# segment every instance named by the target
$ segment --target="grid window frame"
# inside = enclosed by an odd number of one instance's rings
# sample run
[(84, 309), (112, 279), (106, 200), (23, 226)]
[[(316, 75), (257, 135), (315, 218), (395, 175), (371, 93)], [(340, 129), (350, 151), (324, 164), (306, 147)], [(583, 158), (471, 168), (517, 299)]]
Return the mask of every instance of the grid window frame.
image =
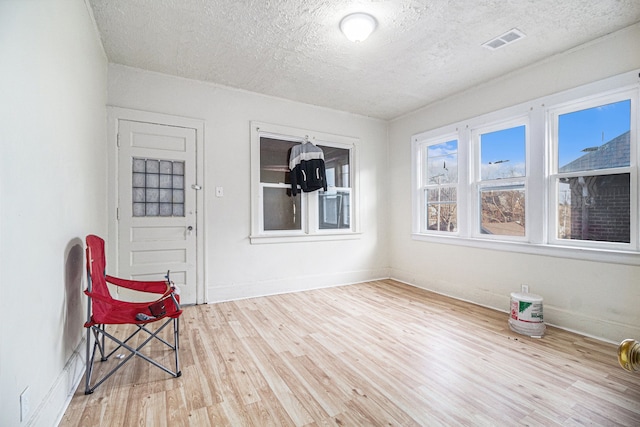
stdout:
[[(412, 135), (411, 165), (412, 169), (412, 240), (557, 257), (640, 266), (640, 158), (638, 147), (640, 143), (640, 70), (636, 70), (474, 117)], [(606, 242), (590, 240), (569, 241), (554, 238), (557, 228), (557, 207), (554, 197), (557, 197), (555, 165), (557, 154), (553, 115), (575, 105), (592, 105), (598, 100), (602, 101), (630, 99), (630, 166), (602, 171), (594, 171), (596, 175), (606, 175), (623, 174), (617, 178), (629, 180), (630, 232), (630, 242)], [(495, 236), (489, 237), (480, 233), (476, 225), (479, 212), (478, 188), (483, 188), (477, 179), (479, 171), (479, 154), (475, 146), (473, 130), (516, 120), (523, 119), (527, 121), (526, 183), (526, 237)], [(421, 154), (419, 148), (420, 142), (442, 138), (453, 133), (459, 140), (460, 181), (459, 202), (459, 228), (457, 234), (440, 234), (426, 231), (419, 226), (424, 214), (420, 201), (420, 185), (419, 166)]]
[[(350, 137), (257, 122), (251, 122), (251, 170), (252, 192), (251, 203), (252, 223), (250, 239), (252, 244), (271, 243), (285, 243), (314, 240), (338, 240), (359, 238), (361, 234), (359, 221), (357, 149), (359, 139)], [(309, 193), (299, 192), (295, 197), (299, 198), (299, 210), (294, 213), (300, 216), (301, 227), (293, 230), (283, 229), (269, 229), (265, 216), (270, 214), (265, 211), (265, 190), (278, 188), (290, 191), (290, 183), (284, 174), (273, 182), (265, 182), (263, 175), (264, 166), (261, 157), (262, 143), (268, 140), (290, 142), (291, 146), (301, 143), (312, 143), (326, 151), (336, 149), (348, 151), (348, 169), (336, 172), (336, 186), (329, 186), (326, 193), (323, 189)], [(339, 194), (343, 197), (348, 194), (348, 202), (342, 201), (340, 206), (348, 212), (338, 210), (340, 217), (336, 219), (340, 222), (334, 226), (327, 221), (322, 221), (322, 212), (327, 209), (327, 204), (323, 205), (321, 198), (337, 196)], [(325, 166), (328, 159), (325, 153)], [(278, 169), (283, 172), (282, 164)], [(288, 154), (285, 161), (288, 166)], [(284, 164), (282, 158), (278, 162)], [(343, 224), (348, 220), (348, 225)]]
[(132, 216), (137, 218), (150, 217), (185, 217), (185, 190), (184, 186), (185, 178), (185, 165), (183, 160), (174, 160), (150, 158), (132, 157)]
[[(549, 131), (548, 139), (550, 147), (549, 154), (549, 213), (548, 241), (553, 244), (574, 247), (607, 250), (628, 250), (640, 252), (640, 240), (638, 223), (640, 214), (638, 171), (638, 128), (640, 121), (638, 110), (638, 88), (630, 89), (624, 89), (602, 93), (552, 106), (547, 110), (547, 120)], [(596, 108), (600, 108), (623, 101), (629, 101), (629, 164), (610, 167), (583, 168), (574, 170), (561, 171), (559, 129), (559, 120), (564, 115)], [(629, 205), (629, 238), (627, 242), (615, 241), (563, 238), (559, 237), (561, 233), (562, 221), (559, 204), (562, 197), (560, 186), (561, 180), (582, 181), (581, 187), (588, 193), (590, 187), (594, 186), (593, 182), (617, 175), (628, 175), (629, 179), (628, 201)], [(602, 141), (605, 145), (617, 138), (613, 137)], [(584, 210), (589, 210), (585, 205)]]
[[(415, 140), (413, 151), (418, 156), (418, 160), (414, 162), (414, 174), (417, 181), (417, 188), (415, 193), (418, 200), (417, 207), (420, 212), (418, 221), (414, 221), (414, 227), (419, 233), (430, 234), (459, 235), (460, 202), (459, 198), (460, 172), (460, 141), (456, 133), (448, 133), (437, 137)], [(455, 144), (455, 166), (451, 164), (447, 168), (446, 160), (451, 158), (453, 151), (447, 149), (451, 144)], [(454, 226), (445, 211), (444, 215), (441, 208), (445, 206), (455, 213)], [(443, 154), (439, 156), (429, 156), (430, 150), (443, 145)], [(439, 196), (437, 201), (431, 200), (429, 196), (430, 191)], [(450, 179), (449, 169), (455, 168), (455, 179)], [(442, 170), (435, 170), (435, 163), (439, 165), (442, 161)], [(434, 225), (430, 220), (434, 214), (437, 221)], [(437, 211), (431, 215), (432, 208)], [(455, 200), (451, 195), (451, 193), (455, 193)], [(442, 201), (443, 195), (448, 200)], [(448, 219), (443, 221), (443, 217)]]
[[(473, 216), (470, 228), (471, 234), (474, 238), (490, 240), (494, 239), (501, 240), (528, 242), (530, 238), (526, 221), (529, 215), (528, 208), (529, 193), (528, 189), (529, 175), (531, 167), (529, 160), (530, 145), (529, 129), (530, 129), (528, 116), (517, 116), (503, 120), (489, 123), (474, 127), (470, 131), (470, 147), (474, 161), (470, 168), (472, 179), (471, 186), (473, 190), (472, 201)], [(482, 135), (494, 135), (498, 133), (516, 129), (524, 126), (524, 172), (511, 177), (503, 176), (499, 173), (487, 176), (485, 172), (487, 165), (483, 164)], [(524, 208), (522, 208), (522, 219), (516, 217), (511, 223), (497, 224), (490, 228), (488, 223), (483, 223), (484, 213), (489, 210), (484, 203), (483, 194), (490, 192), (499, 193), (510, 191), (515, 192), (524, 191)], [(498, 156), (491, 166), (496, 166), (501, 168), (511, 161), (504, 156)], [(524, 227), (524, 233), (519, 229), (519, 225)]]

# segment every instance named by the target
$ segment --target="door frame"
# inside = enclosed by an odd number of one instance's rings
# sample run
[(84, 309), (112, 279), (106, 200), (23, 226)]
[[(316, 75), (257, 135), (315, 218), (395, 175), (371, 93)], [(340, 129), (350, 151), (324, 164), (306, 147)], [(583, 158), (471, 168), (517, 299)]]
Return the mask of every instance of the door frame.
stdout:
[(204, 241), (206, 233), (204, 226), (205, 209), (204, 174), (204, 132), (205, 124), (203, 120), (189, 118), (112, 106), (107, 106), (107, 138), (108, 142), (107, 165), (107, 203), (108, 223), (107, 254), (109, 273), (118, 276), (119, 270), (117, 250), (118, 246), (118, 220), (117, 216), (118, 196), (118, 137), (119, 121), (123, 120), (173, 126), (194, 129), (196, 133), (196, 180), (201, 189), (196, 192), (196, 304), (203, 304), (208, 302), (206, 283), (206, 274), (204, 250)]

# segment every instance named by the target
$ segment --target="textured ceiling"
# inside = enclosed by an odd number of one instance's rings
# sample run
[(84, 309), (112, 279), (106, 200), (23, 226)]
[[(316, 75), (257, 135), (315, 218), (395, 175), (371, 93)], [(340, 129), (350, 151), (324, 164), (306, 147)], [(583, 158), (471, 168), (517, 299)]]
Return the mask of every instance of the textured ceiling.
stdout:
[[(355, 1), (337, 0), (274, 0), (252, 1), (224, 0), (89, 0), (110, 62), (177, 76), (211, 82), (250, 91), (383, 119), (392, 119), (428, 104), (640, 21), (640, 0), (434, 0), (430, 1), (388, 0)], [(365, 42), (355, 44), (347, 40), (338, 29), (342, 16), (355, 11), (367, 11), (378, 20), (378, 28)], [(481, 44), (515, 27), (526, 34), (526, 38), (494, 51), (483, 48)]]

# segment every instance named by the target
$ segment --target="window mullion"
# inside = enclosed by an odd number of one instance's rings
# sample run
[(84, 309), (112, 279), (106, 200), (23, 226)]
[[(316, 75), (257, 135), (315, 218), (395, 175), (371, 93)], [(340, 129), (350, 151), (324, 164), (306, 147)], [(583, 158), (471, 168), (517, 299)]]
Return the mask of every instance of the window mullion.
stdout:
[(303, 224), (306, 234), (316, 234), (320, 229), (319, 207), (318, 198), (319, 191), (316, 191), (308, 193), (303, 193), (304, 204), (306, 208), (307, 215), (307, 219), (306, 224)]
[(472, 184), (473, 178), (473, 153), (471, 139), (471, 133), (468, 126), (463, 129), (458, 130), (459, 149), (458, 153), (459, 157), (458, 194), (458, 232), (460, 236), (466, 237), (470, 237), (472, 228), (470, 227), (471, 222), (473, 202), (472, 198), (474, 193)]
[(531, 108), (529, 116), (527, 155), (527, 175), (526, 179), (527, 199), (526, 217), (528, 218), (527, 229), (529, 242), (533, 244), (542, 244), (547, 243), (548, 199), (548, 182), (549, 169), (545, 160), (547, 155), (545, 127), (546, 112), (543, 107)]

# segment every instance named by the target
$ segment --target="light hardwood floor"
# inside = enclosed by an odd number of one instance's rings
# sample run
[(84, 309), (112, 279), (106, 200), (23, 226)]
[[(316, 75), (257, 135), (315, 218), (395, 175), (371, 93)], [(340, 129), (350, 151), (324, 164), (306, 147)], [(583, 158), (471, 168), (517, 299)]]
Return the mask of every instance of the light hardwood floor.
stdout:
[(181, 349), (182, 377), (175, 379), (140, 359), (130, 364), (87, 397), (81, 384), (62, 420), (61, 426), (464, 426), (515, 426), (640, 425), (640, 374), (628, 373), (617, 365), (616, 346), (550, 327), (543, 339), (528, 338), (509, 331), (506, 314), (427, 292), (389, 280), (186, 308), (181, 321)]

